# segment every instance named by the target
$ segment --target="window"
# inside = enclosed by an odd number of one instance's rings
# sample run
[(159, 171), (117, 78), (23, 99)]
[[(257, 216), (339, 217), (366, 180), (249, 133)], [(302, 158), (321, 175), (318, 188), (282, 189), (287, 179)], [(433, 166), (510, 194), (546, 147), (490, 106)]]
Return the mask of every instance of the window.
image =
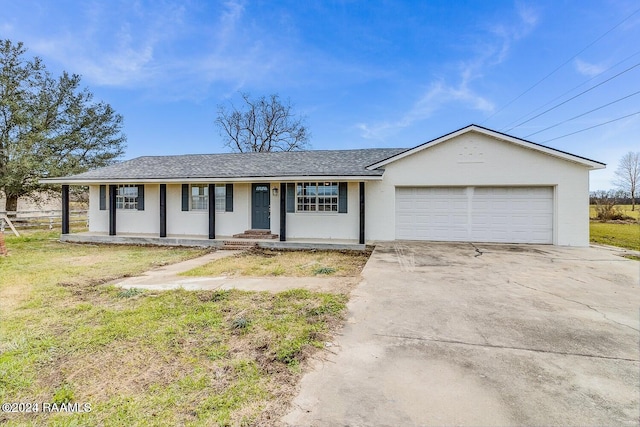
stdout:
[[(204, 211), (208, 210), (209, 197), (208, 184), (191, 184), (191, 210), (196, 211), (200, 210)], [(215, 208), (216, 212), (225, 212), (227, 207), (226, 192), (226, 185), (215, 185)]]
[(215, 190), (215, 208), (217, 212), (225, 212), (226, 208), (226, 186), (224, 185), (216, 185)]
[(117, 187), (116, 198), (116, 209), (133, 210), (138, 210), (138, 185), (120, 185)]
[(191, 210), (208, 210), (208, 185), (204, 184), (192, 184), (191, 187)]
[(339, 187), (337, 182), (305, 182), (296, 184), (297, 212), (338, 212)]

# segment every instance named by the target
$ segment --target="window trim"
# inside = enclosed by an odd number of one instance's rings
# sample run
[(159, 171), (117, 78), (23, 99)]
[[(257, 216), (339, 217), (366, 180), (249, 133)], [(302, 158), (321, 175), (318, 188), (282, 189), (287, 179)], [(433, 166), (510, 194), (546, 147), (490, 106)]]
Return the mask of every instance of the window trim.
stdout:
[[(199, 183), (197, 184), (188, 184), (188, 197), (189, 207), (188, 211), (191, 212), (203, 213), (209, 211), (209, 203), (208, 184), (203, 184)], [(228, 211), (227, 208), (228, 203), (227, 196), (227, 184), (215, 184), (214, 200), (215, 210), (216, 213), (224, 213)], [(198, 196), (196, 197), (202, 197), (204, 208), (193, 208), (193, 199), (194, 197), (192, 188), (194, 187), (204, 188), (204, 189), (207, 194)], [(217, 194), (219, 188), (222, 189), (222, 194)]]
[[(208, 212), (208, 197), (209, 197), (207, 184), (189, 184), (189, 211), (198, 212)], [(202, 193), (198, 192), (198, 195), (194, 195), (193, 190), (195, 188), (201, 189), (205, 190)], [(193, 207), (199, 204), (194, 203), (196, 196), (200, 201), (199, 205), (203, 207)]]
[[(312, 214), (335, 214), (342, 213), (341, 208), (341, 188), (344, 188), (341, 182), (333, 181), (305, 181), (295, 183), (294, 191), (295, 213)], [(320, 188), (325, 188), (327, 187), (335, 187), (336, 194), (321, 194)], [(304, 194), (305, 190), (308, 185), (315, 186), (315, 190), (313, 195), (308, 194)], [(313, 209), (305, 210), (299, 208), (306, 205), (315, 207)], [(300, 186), (302, 186), (303, 194), (298, 193)], [(315, 199), (315, 202), (306, 201), (303, 199)], [(335, 199), (335, 202), (332, 200), (327, 203), (326, 199)], [(320, 199), (325, 199), (325, 202), (321, 204)], [(330, 206), (329, 210), (325, 209)], [(335, 205), (335, 211), (333, 208)]]
[[(140, 200), (140, 195), (139, 186), (134, 184), (120, 184), (116, 186), (116, 193), (115, 197), (116, 205), (116, 210), (127, 211), (135, 211), (140, 210), (139, 204)], [(119, 194), (121, 188), (135, 188), (135, 196), (128, 196)], [(131, 199), (128, 202), (127, 199)]]

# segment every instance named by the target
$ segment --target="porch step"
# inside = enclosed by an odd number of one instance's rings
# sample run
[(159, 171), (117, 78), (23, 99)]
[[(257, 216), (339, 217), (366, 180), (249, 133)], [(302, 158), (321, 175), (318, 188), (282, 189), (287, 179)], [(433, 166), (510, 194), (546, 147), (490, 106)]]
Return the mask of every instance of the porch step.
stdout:
[(218, 249), (223, 250), (246, 250), (253, 249), (257, 247), (257, 242), (243, 241), (223, 241), (223, 245)]
[(233, 235), (234, 238), (247, 239), (276, 239), (280, 236), (271, 233), (269, 230), (255, 230), (247, 230), (243, 233)]

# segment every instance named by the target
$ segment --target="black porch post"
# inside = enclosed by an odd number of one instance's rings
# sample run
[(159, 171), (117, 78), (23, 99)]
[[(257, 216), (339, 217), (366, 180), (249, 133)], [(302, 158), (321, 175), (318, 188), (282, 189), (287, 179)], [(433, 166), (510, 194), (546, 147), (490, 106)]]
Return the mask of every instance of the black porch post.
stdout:
[(166, 229), (167, 222), (166, 221), (166, 184), (160, 184), (160, 192), (159, 196), (160, 210), (160, 237), (166, 237), (167, 234)]
[(364, 245), (365, 241), (365, 183), (360, 181), (359, 186), (359, 204), (360, 208), (359, 212), (360, 216), (359, 225), (359, 243)]
[(109, 185), (109, 235), (111, 236), (116, 235), (116, 197), (117, 185)]
[(280, 226), (279, 241), (286, 241), (286, 195), (287, 197), (286, 190), (286, 183), (280, 183)]
[(61, 234), (69, 234), (69, 185), (62, 185), (62, 217)]
[(209, 234), (208, 239), (215, 239), (215, 184), (208, 184), (208, 200), (209, 222)]

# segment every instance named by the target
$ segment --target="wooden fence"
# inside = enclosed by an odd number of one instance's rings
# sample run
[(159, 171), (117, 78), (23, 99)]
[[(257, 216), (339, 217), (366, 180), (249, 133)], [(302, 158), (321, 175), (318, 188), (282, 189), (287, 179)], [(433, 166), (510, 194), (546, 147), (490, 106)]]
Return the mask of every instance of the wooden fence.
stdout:
[[(24, 211), (14, 212), (0, 211), (0, 231), (4, 231), (8, 227), (17, 235), (19, 230), (34, 229), (47, 229), (51, 230), (55, 228), (61, 228), (62, 218), (62, 210), (51, 210), (49, 211)], [(85, 210), (73, 210), (69, 212), (69, 220), (70, 226), (82, 224), (88, 227), (88, 212)]]

